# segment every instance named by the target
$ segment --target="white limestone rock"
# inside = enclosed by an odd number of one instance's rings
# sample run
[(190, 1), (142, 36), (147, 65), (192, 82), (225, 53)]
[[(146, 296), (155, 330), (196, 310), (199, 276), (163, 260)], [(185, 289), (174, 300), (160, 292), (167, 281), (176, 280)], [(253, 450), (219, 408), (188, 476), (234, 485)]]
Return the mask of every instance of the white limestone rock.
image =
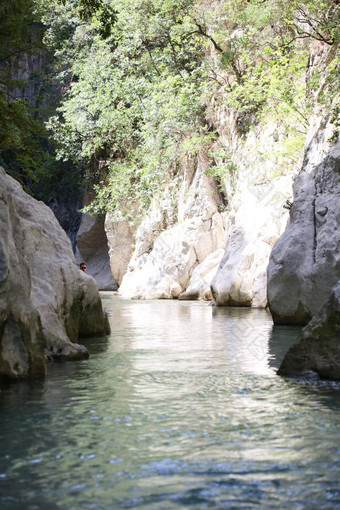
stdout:
[(187, 300), (204, 299), (209, 301), (212, 299), (212, 295), (210, 287), (213, 279), (219, 266), (224, 253), (224, 249), (220, 249), (215, 251), (206, 257), (204, 259), (193, 271), (189, 284), (186, 290), (177, 297), (181, 300)]
[[(234, 220), (229, 222), (226, 238), (226, 249), (220, 265), (211, 284), (211, 289), (216, 305), (231, 306), (244, 306), (267, 307), (266, 270), (272, 247), (282, 231), (284, 223), (288, 216), (287, 212), (283, 207), (285, 194), (276, 198), (275, 193), (267, 197), (267, 201), (263, 203), (246, 187), (239, 195), (240, 204), (235, 214)], [(281, 190), (285, 185), (289, 190), (290, 179), (282, 179)]]
[(95, 280), (81, 272), (75, 262), (70, 241), (50, 209), (25, 193), (19, 183), (10, 177), (0, 167), (0, 228), (1, 232), (0, 245), (0, 376), (12, 378), (41, 375), (45, 372), (47, 359), (60, 358), (77, 359), (88, 357), (88, 352), (84, 347), (76, 343), (78, 338), (105, 334), (108, 330), (107, 318), (103, 312)]
[(204, 173), (206, 162), (201, 159), (189, 158), (182, 162), (182, 173), (175, 178), (171, 185), (161, 197), (154, 201), (150, 210), (141, 223), (136, 233), (135, 242), (135, 249), (126, 273), (119, 288), (119, 293), (125, 297), (144, 299), (169, 299), (178, 297), (188, 286), (195, 267), (204, 261), (208, 255), (224, 247), (225, 237), (224, 216), (218, 211), (223, 204), (214, 181)]
[(292, 182), (300, 167), (303, 155), (302, 139), (298, 145), (299, 135), (294, 129), (289, 130), (284, 123), (269, 114), (251, 118), (242, 118), (242, 112), (222, 105), (221, 94), (216, 94), (207, 105), (206, 114), (207, 120), (218, 136), (213, 151), (215, 163), (222, 178), (223, 191), (228, 201), (226, 212), (226, 243), (224, 256), (211, 285), (212, 294), (217, 305), (226, 306), (244, 306), (267, 307), (267, 276), (266, 271), (272, 246), (285, 229), (288, 217), (288, 211), (285, 207), (287, 202), (292, 200)]
[(157, 237), (153, 244), (152, 250), (141, 255), (131, 262), (128, 270), (123, 279), (119, 292), (122, 296), (137, 299), (169, 299), (176, 296), (176, 287), (181, 289), (185, 288), (186, 284), (189, 279), (197, 260), (194, 249), (191, 242), (185, 241), (186, 234), (190, 234), (190, 229), (183, 225), (179, 225), (165, 231)]
[[(212, 107), (211, 120), (220, 135), (219, 139), (220, 153), (225, 153), (230, 169), (224, 175), (224, 190), (229, 199), (225, 254), (210, 287), (217, 306), (244, 306), (267, 307), (267, 280), (266, 271), (272, 246), (285, 229), (289, 211), (284, 207), (288, 199), (292, 199), (292, 181), (296, 168), (292, 167), (287, 172), (287, 163), (279, 154), (280, 138), (284, 139), (285, 133), (281, 133), (277, 123), (268, 119), (255, 126), (241, 139), (237, 129), (237, 119), (231, 110)], [(215, 162), (220, 165), (224, 161), (222, 157)]]

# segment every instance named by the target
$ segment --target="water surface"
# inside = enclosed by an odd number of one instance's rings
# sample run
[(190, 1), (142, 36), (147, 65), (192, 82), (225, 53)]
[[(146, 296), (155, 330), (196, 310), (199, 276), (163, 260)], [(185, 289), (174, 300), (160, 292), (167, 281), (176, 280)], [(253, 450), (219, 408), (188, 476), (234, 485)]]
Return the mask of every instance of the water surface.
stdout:
[(86, 344), (91, 354), (90, 360), (61, 364), (51, 364), (45, 382), (15, 384), (2, 390), (0, 397), (0, 509), (177, 509), (340, 509), (340, 385), (333, 383), (303, 383), (279, 378), (275, 372), (284, 354), (299, 334), (299, 328), (273, 327), (269, 313), (264, 310), (213, 308), (204, 302), (154, 301), (129, 301), (104, 293), (103, 301), (110, 314), (111, 337), (88, 340)]

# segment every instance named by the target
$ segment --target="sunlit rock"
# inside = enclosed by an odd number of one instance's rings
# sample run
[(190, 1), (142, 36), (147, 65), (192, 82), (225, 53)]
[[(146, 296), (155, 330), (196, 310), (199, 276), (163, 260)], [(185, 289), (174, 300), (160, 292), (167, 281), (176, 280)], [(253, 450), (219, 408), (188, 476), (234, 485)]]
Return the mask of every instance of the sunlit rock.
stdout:
[[(227, 232), (226, 249), (220, 265), (211, 285), (212, 292), (217, 305), (240, 306), (266, 307), (267, 303), (266, 276), (266, 271), (272, 247), (279, 235), (281, 222), (275, 215), (275, 204), (274, 200), (266, 206), (260, 204), (250, 192), (244, 191), (244, 201), (236, 213), (234, 224), (230, 223)], [(278, 202), (278, 208), (282, 210), (282, 203)], [(287, 217), (283, 209), (282, 216)]]
[(340, 280), (333, 289), (331, 295), (322, 308), (313, 318), (303, 330), (297, 343), (287, 353), (279, 369), (278, 374), (284, 376), (305, 376), (309, 377), (314, 374), (318, 374), (322, 379), (329, 379), (340, 380)]
[[(212, 253), (224, 248), (225, 242), (225, 234), (224, 217), (220, 210), (224, 204), (215, 182), (205, 174), (206, 161), (194, 158), (188, 158), (182, 161), (181, 172), (163, 194), (154, 201), (150, 210), (141, 223), (136, 233), (135, 242), (135, 248), (126, 273), (119, 288), (120, 294), (126, 297), (145, 299), (169, 299), (178, 297), (188, 287), (195, 268), (200, 264)], [(204, 290), (209, 290), (207, 284)]]
[(70, 241), (58, 223), (52, 211), (41, 202), (37, 201), (25, 193), (19, 183), (7, 175), (4, 170), (0, 168), (0, 228), (1, 232), (0, 247), (0, 376), (19, 378), (44, 374), (46, 367), (46, 360), (59, 358), (76, 359), (87, 357), (88, 353), (84, 347), (76, 343), (79, 338), (86, 336), (104, 335), (108, 330), (107, 318), (103, 312), (96, 284), (93, 278), (81, 272), (75, 262)]
[(328, 297), (332, 288), (340, 277), (340, 207), (340, 142), (335, 144), (330, 141), (334, 126), (324, 118), (320, 116), (315, 118), (309, 136), (302, 170), (294, 184), (294, 200), (290, 213), (290, 221), (285, 231), (273, 248), (268, 269), (268, 300), (275, 324), (306, 324), (321, 307)]
[[(326, 187), (337, 201), (339, 181), (337, 171), (333, 172), (334, 181), (320, 175), (313, 183), (309, 175), (328, 153), (325, 143), (331, 135), (319, 111), (314, 113), (321, 124), (314, 142), (308, 144), (309, 170), (304, 170), (306, 178), (300, 176), (296, 182), (307, 206), (301, 213), (297, 202), (293, 204), (291, 223), (294, 215), (301, 226), (289, 240), (290, 225), (284, 237), (274, 247), (269, 274), (267, 268), (273, 246), (285, 230), (293, 197), (292, 184), (301, 167), (304, 155), (305, 127), (292, 115), (292, 124), (273, 113), (255, 112), (247, 119), (247, 114), (226, 106), (221, 93), (216, 93), (205, 106), (205, 121), (214, 135), (209, 146), (199, 150), (197, 154), (180, 158), (173, 174), (168, 168), (170, 183), (166, 191), (159, 194), (140, 224), (136, 233), (130, 236), (114, 234), (112, 246), (111, 267), (122, 275), (119, 280), (121, 295), (138, 298), (165, 297), (197, 298), (203, 295), (196, 287), (196, 267), (221, 247), (226, 251), (211, 283), (211, 292), (217, 305), (267, 307), (269, 298), (275, 322), (305, 323), (322, 304), (339, 275), (335, 254), (339, 241), (332, 225), (337, 223), (335, 202), (326, 200)], [(323, 44), (316, 61), (312, 50), (310, 62), (324, 64), (330, 55)], [(317, 239), (317, 249), (311, 249), (309, 238), (319, 234), (321, 227), (325, 234)], [(312, 268), (314, 250), (318, 268)], [(124, 246), (124, 256), (120, 257), (119, 247)], [(162, 249), (158, 246), (165, 242), (167, 247)], [(269, 292), (267, 296), (268, 274), (269, 279)]]
[(288, 212), (285, 206), (287, 200), (291, 199), (294, 167), (287, 173), (287, 164), (283, 157), (279, 155), (278, 147), (280, 143), (280, 138), (284, 139), (285, 135), (276, 122), (270, 119), (255, 126), (241, 139), (237, 126), (237, 118), (235, 112), (212, 104), (210, 108), (210, 120), (218, 131), (222, 156), (216, 159), (216, 164), (224, 164), (223, 153), (229, 162), (229, 169), (225, 172), (223, 180), (224, 193), (228, 197), (226, 239), (225, 252), (223, 258), (211, 285), (212, 294), (217, 305), (226, 306), (244, 306), (267, 307), (267, 280), (266, 271), (272, 247), (285, 228), (288, 216)]
[(119, 289), (120, 294), (126, 297), (144, 299), (169, 299), (176, 296), (176, 290), (185, 288), (186, 285), (197, 262), (196, 254), (193, 247), (189, 242), (182, 240), (190, 230), (183, 232), (183, 224), (164, 231), (154, 242), (150, 253), (145, 253), (138, 257), (130, 263), (129, 268), (123, 279), (122, 284)]
[(119, 221), (108, 214), (105, 220), (105, 228), (109, 249), (109, 255), (111, 272), (118, 286), (121, 284), (123, 277), (126, 272), (132, 255), (134, 250), (134, 245), (137, 226), (133, 222), (122, 218)]
[(185, 291), (179, 295), (179, 300), (189, 300), (200, 299), (211, 300), (212, 296), (210, 288), (211, 282), (215, 275), (224, 253), (224, 249), (219, 249), (207, 256), (194, 270), (191, 277), (189, 285)]

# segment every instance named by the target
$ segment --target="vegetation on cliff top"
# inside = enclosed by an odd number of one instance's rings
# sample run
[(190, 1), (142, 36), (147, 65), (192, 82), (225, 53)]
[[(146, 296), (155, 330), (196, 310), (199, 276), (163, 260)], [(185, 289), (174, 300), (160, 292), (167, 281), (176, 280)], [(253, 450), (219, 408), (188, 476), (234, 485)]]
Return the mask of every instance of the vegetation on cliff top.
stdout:
[(42, 47), (42, 27), (38, 23), (38, 19), (34, 15), (34, 0), (13, 0), (13, 2), (1, 2), (0, 7), (0, 164), (4, 164), (4, 153), (20, 167), (25, 168), (25, 172), (33, 177), (38, 170), (41, 162), (38, 138), (44, 133), (44, 127), (42, 122), (37, 121), (37, 112), (34, 104), (29, 102), (25, 92), (28, 76), (24, 76), (18, 63), (22, 55), (37, 55)]
[[(267, 116), (278, 119), (300, 144), (307, 127), (312, 106), (316, 100), (333, 109), (335, 125), (337, 109), (333, 102), (337, 93), (339, 61), (337, 50), (339, 38), (338, 17), (339, 3), (329, 0), (299, 2), (295, 0), (215, 0), (58, 0), (34, 0), (35, 8), (45, 28), (44, 43), (54, 55), (54, 80), (58, 81), (61, 97), (59, 109), (48, 121), (48, 127), (58, 147), (58, 158), (87, 165), (86, 180), (96, 191), (96, 197), (87, 211), (124, 211), (127, 201), (136, 201), (143, 207), (147, 207), (151, 199), (176, 171), (180, 154), (184, 151), (194, 152), (211, 143), (216, 134), (206, 120), (205, 110), (212, 100), (222, 106), (235, 109), (240, 137), (245, 135), (252, 124)], [(313, 66), (309, 59), (310, 46), (315, 41), (327, 48), (330, 56), (322, 65)], [(320, 84), (320, 77), (327, 80)]]

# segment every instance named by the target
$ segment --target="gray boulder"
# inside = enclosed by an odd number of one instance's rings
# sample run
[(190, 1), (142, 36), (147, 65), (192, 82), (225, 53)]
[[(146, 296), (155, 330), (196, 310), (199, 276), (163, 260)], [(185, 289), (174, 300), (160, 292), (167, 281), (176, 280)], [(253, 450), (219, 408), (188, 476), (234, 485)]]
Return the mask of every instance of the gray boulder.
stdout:
[(82, 214), (80, 227), (77, 236), (77, 244), (76, 259), (78, 263), (85, 261), (87, 266), (87, 274), (91, 275), (96, 281), (99, 290), (117, 290), (117, 285), (112, 275), (110, 265), (108, 242), (104, 228), (104, 219), (97, 216), (93, 217), (86, 214)]
[(0, 377), (20, 378), (45, 374), (47, 360), (60, 358), (77, 359), (89, 357), (86, 348), (76, 343), (80, 337), (103, 335), (109, 332), (108, 320), (103, 310), (95, 281), (89, 276), (80, 271), (75, 262), (70, 241), (49, 208), (26, 194), (19, 183), (10, 177), (0, 167), (0, 363)]
[(330, 297), (322, 308), (302, 331), (298, 343), (293, 346), (286, 355), (277, 373), (283, 376), (309, 376), (317, 374), (324, 379), (340, 380), (340, 280), (333, 289)]
[(294, 184), (294, 200), (290, 213), (290, 220), (284, 233), (275, 244), (271, 254), (268, 269), (268, 302), (275, 324), (290, 324), (305, 325), (317, 313), (328, 297), (332, 288), (340, 278), (340, 143), (331, 146), (329, 141), (332, 133), (330, 124), (319, 118), (319, 122), (307, 146), (303, 167)]

